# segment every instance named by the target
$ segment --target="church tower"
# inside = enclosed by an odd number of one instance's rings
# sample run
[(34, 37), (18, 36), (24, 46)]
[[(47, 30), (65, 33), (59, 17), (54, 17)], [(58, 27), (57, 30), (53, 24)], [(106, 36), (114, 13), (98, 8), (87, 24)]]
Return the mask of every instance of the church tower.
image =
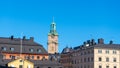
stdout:
[(54, 21), (54, 19), (50, 26), (50, 32), (48, 34), (48, 43), (47, 41), (48, 49), (48, 53), (52, 54), (57, 53), (58, 53), (58, 34), (56, 30), (56, 23)]

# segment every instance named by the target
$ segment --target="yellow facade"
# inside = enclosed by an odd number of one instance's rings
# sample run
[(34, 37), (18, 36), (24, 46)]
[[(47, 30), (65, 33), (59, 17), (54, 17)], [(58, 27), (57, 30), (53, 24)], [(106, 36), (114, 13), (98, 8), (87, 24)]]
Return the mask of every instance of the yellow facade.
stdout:
[(23, 68), (34, 68), (34, 63), (31, 62), (27, 60), (20, 58), (15, 60), (14, 60), (8, 63), (8, 67)]

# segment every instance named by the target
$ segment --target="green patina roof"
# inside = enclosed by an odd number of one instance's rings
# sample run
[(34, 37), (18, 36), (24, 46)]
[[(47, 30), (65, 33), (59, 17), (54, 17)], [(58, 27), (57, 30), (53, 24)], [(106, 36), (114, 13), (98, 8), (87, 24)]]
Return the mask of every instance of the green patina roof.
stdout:
[(48, 35), (58, 35), (58, 33), (56, 32), (52, 33), (48, 33)]

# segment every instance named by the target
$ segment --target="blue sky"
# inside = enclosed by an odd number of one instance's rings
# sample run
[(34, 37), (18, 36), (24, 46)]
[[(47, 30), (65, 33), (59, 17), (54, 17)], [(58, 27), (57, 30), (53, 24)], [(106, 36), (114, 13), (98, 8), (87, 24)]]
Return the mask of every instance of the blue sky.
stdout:
[(115, 44), (120, 44), (120, 1), (118, 0), (1, 0), (0, 3), (0, 36), (3, 37), (8, 37), (12, 35), (16, 36), (14, 37), (19, 37), (21, 36), (21, 32), (28, 38), (32, 36), (35, 38), (35, 41), (41, 44), (47, 49), (47, 35), (49, 31), (51, 22), (52, 22), (52, 18), (54, 15), (54, 19), (57, 25), (57, 31), (59, 34), (59, 51), (61, 52), (63, 48), (67, 46), (72, 47), (74, 47), (80, 45), (85, 41), (89, 39), (93, 38), (97, 41), (98, 38), (103, 38), (105, 39), (105, 43), (107, 43), (111, 40), (113, 40)]

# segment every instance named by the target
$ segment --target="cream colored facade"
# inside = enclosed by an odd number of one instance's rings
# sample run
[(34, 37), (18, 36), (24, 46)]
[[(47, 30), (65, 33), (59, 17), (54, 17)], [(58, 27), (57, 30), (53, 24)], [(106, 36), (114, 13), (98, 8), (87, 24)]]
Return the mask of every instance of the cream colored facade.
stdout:
[[(95, 58), (94, 63), (94, 68), (120, 68), (120, 50), (115, 49), (101, 48), (97, 49), (99, 48), (95, 49), (94, 50), (94, 60)], [(101, 61), (100, 59), (101, 57)], [(101, 52), (100, 53), (100, 51), (101, 51)]]
[(15, 60), (14, 60), (8, 63), (8, 67), (23, 68), (34, 68), (34, 64), (31, 62), (27, 60), (20, 58)]
[[(67, 66), (70, 66), (71, 64), (71, 68), (120, 68), (120, 45), (108, 44), (110, 45), (100, 44), (99, 45), (89, 46), (79, 47), (81, 48), (76, 49), (71, 52), (70, 52), (72, 56), (71, 57), (72, 61), (70, 65)], [(65, 60), (62, 60), (62, 62), (64, 62), (68, 61), (68, 58), (64, 57), (60, 58)], [(66, 62), (68, 63), (63, 63), (63, 65), (65, 65), (71, 62)], [(65, 68), (70, 68), (66, 66), (65, 66)]]

